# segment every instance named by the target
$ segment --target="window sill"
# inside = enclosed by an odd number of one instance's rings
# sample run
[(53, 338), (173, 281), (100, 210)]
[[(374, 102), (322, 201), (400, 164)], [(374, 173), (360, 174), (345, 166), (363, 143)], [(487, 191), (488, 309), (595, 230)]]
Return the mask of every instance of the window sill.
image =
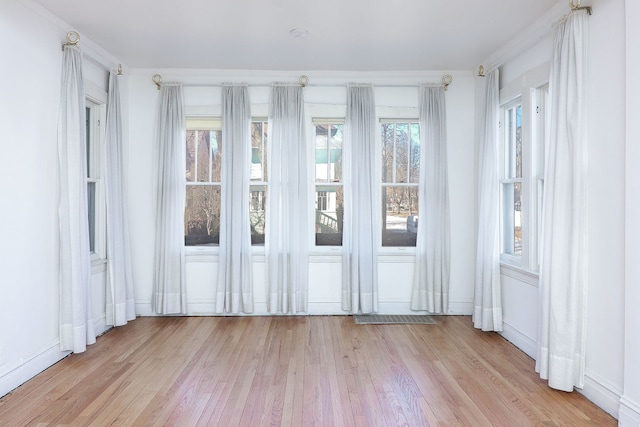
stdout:
[(101, 258), (95, 258), (91, 260), (91, 274), (95, 274), (105, 272), (107, 268), (107, 259)]
[[(413, 263), (415, 259), (415, 248), (395, 248), (391, 250), (378, 251), (378, 263)], [(322, 249), (316, 248), (310, 249), (308, 254), (310, 263), (342, 263), (342, 247), (327, 247)], [(219, 249), (217, 248), (187, 248), (185, 252), (186, 262), (217, 262), (219, 255)], [(259, 262), (265, 262), (266, 258), (264, 248), (260, 247), (253, 250), (252, 253), (253, 260)]]
[[(219, 257), (219, 246), (214, 247), (185, 247), (185, 258), (187, 262), (217, 262)], [(260, 246), (259, 247), (253, 246), (251, 252), (253, 261), (264, 262), (265, 256), (265, 252), (264, 247)]]
[(527, 269), (502, 262), (501, 265), (501, 274), (531, 285), (537, 287), (539, 286), (539, 271), (532, 271)]
[(399, 246), (395, 247), (387, 246), (382, 246), (378, 251), (378, 255), (401, 256), (414, 256), (416, 250), (415, 246)]

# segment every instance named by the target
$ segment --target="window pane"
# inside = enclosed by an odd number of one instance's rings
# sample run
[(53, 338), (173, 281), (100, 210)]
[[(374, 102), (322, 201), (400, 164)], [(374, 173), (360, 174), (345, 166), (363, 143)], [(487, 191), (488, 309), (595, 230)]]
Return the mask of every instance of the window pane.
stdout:
[(192, 182), (195, 180), (196, 172), (196, 140), (198, 131), (188, 130), (186, 133), (186, 182)]
[(219, 242), (221, 195), (220, 186), (216, 184), (210, 185), (187, 185), (186, 190), (185, 223), (185, 246), (206, 245), (217, 245)]
[(88, 212), (89, 239), (90, 253), (95, 253), (96, 249), (96, 187), (96, 182), (88, 182), (87, 185)]
[(264, 244), (265, 238), (265, 218), (267, 198), (267, 190), (266, 186), (250, 186), (250, 208), (249, 213), (252, 244)]
[(219, 130), (215, 131), (209, 131), (210, 137), (210, 146), (211, 168), (211, 182), (221, 182), (222, 158), (222, 132)]
[(514, 216), (514, 227), (513, 231), (514, 235), (514, 255), (522, 255), (522, 205), (521, 201), (522, 189), (522, 183), (519, 182), (514, 184), (514, 202), (513, 206)]
[(394, 162), (394, 133), (394, 124), (383, 123), (381, 127), (382, 151), (382, 182), (386, 183), (390, 183), (394, 182), (393, 168)]
[(342, 246), (342, 236), (344, 205), (344, 190), (342, 186), (316, 186), (315, 232), (317, 246)]
[(502, 184), (503, 188), (503, 221), (504, 225), (503, 240), (503, 252), (511, 255), (518, 256), (522, 254), (522, 226), (521, 195), (522, 185), (519, 181), (515, 183), (508, 183)]
[(329, 173), (329, 180), (332, 182), (342, 182), (342, 125), (331, 125), (329, 129), (329, 149), (328, 153)]
[(328, 163), (328, 136), (331, 125), (316, 125), (315, 150), (315, 173), (316, 181), (327, 182), (329, 178)]
[(409, 151), (409, 125), (406, 123), (397, 123), (395, 131), (395, 164), (396, 170), (395, 183), (408, 183)]
[(522, 108), (519, 104), (515, 110), (515, 119), (516, 123), (515, 136), (515, 157), (516, 155), (515, 164), (516, 168), (515, 173), (515, 177), (522, 178)]
[(414, 183), (419, 183), (420, 159), (420, 146), (419, 123), (412, 123), (410, 128), (411, 130), (411, 141), (410, 164), (410, 173), (409, 182)]
[(522, 178), (522, 109), (520, 104), (511, 108), (506, 112), (507, 126), (507, 134), (506, 147), (505, 164), (506, 178)]
[(342, 178), (342, 125), (336, 125), (324, 124), (322, 125), (316, 125), (315, 158), (315, 173), (317, 182), (341, 182)]
[(383, 208), (382, 217), (382, 246), (415, 246), (418, 223), (418, 186), (385, 186), (382, 190), (382, 204)]
[(197, 181), (200, 182), (211, 182), (210, 171), (210, 154), (211, 150), (210, 141), (210, 132), (206, 131), (197, 131), (196, 159), (197, 167), (196, 165)]
[(91, 144), (92, 138), (91, 113), (91, 108), (85, 106), (86, 134), (86, 153), (87, 173), (87, 177), (92, 177), (92, 164), (91, 160), (92, 156)]
[(251, 133), (252, 147), (250, 173), (250, 179), (254, 181), (267, 181), (267, 150), (266, 146), (267, 142), (267, 138), (268, 122), (251, 122)]

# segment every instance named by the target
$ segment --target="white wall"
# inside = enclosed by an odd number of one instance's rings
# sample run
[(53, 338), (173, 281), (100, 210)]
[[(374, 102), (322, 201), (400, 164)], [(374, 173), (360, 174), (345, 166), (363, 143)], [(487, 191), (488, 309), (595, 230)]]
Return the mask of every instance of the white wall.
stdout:
[[(69, 28), (28, 1), (7, 0), (0, 3), (0, 48), (6, 61), (0, 69), (0, 125), (3, 139), (0, 145), (0, 235), (4, 244), (0, 245), (0, 397), (67, 354), (59, 351), (58, 329), (58, 290), (57, 159), (56, 130), (60, 85), (60, 44)], [(640, 425), (640, 324), (638, 312), (640, 269), (638, 261), (640, 230), (634, 223), (640, 214), (637, 192), (640, 175), (635, 165), (640, 164), (638, 106), (637, 97), (625, 97), (625, 90), (637, 93), (640, 60), (633, 47), (640, 34), (632, 18), (640, 18), (640, 6), (627, 1), (627, 71), (630, 77), (625, 78), (625, 0), (591, 0), (595, 14), (590, 18), (589, 109), (589, 311), (586, 395), (612, 414), (617, 414), (617, 400), (624, 390), (621, 425)], [(275, 80), (297, 80), (294, 74), (242, 72), (232, 74), (213, 71), (205, 74), (190, 71), (136, 70), (125, 84), (124, 105), (130, 123), (127, 161), (137, 313), (150, 314), (153, 259), (153, 131), (158, 93), (149, 78), (155, 71), (186, 83), (216, 83), (233, 80), (266, 85)], [(452, 300), (454, 313), (470, 313), (472, 304), (475, 236), (473, 209), (475, 205), (474, 112), (474, 80), (470, 73), (457, 72), (447, 94), (452, 224)], [(503, 274), (505, 321), (523, 348), (535, 344), (537, 321), (533, 303), (537, 295), (534, 276), (512, 270)], [(326, 72), (319, 76), (311, 74), (312, 84), (337, 85), (307, 88), (307, 102), (344, 104), (344, 82), (369, 81), (379, 85), (438, 81), (441, 73), (356, 75)], [(381, 308), (390, 312), (407, 312), (412, 268), (411, 255), (382, 254), (379, 259)], [(311, 266), (310, 311), (316, 313), (340, 312), (340, 272), (339, 255), (315, 254)], [(189, 305), (194, 315), (211, 313), (216, 272), (215, 254), (190, 254), (188, 268)], [(551, 39), (542, 35), (522, 56), (508, 61), (502, 68), (503, 86), (548, 59)], [(378, 105), (417, 106), (417, 92), (404, 88), (386, 89), (376, 89)], [(220, 101), (214, 89), (188, 89), (189, 109), (213, 110)], [(99, 266), (94, 273), (94, 310), (98, 330), (103, 329), (104, 277)], [(86, 61), (86, 78), (101, 88), (107, 85), (104, 70)], [(263, 261), (255, 257), (256, 295), (264, 302)], [(268, 88), (252, 88), (252, 97), (265, 104)], [(628, 117), (626, 141), (627, 158), (625, 199), (625, 98)], [(627, 304), (625, 320), (625, 279)]]
[(624, 0), (593, 1), (594, 13), (590, 18), (590, 41), (588, 80), (589, 111), (588, 115), (589, 161), (588, 192), (589, 204), (589, 273), (586, 375), (591, 379), (593, 388), (585, 388), (585, 394), (601, 405), (609, 406), (615, 398), (615, 408), (623, 387), (624, 309), (625, 227), (624, 222), (625, 166), (625, 35)]
[(640, 53), (636, 46), (640, 36), (640, 27), (636, 24), (640, 18), (640, 3), (636, 1), (626, 1), (626, 90), (627, 94), (626, 103), (626, 219), (625, 224), (626, 248), (625, 324), (624, 389), (620, 411), (620, 427), (640, 427), (640, 362), (640, 311), (638, 307), (640, 300), (640, 246), (638, 242), (640, 238), (640, 200), (638, 196), (640, 192), (640, 146), (638, 142), (640, 138), (640, 100), (638, 96), (640, 92)]
[[(589, 165), (588, 170), (588, 289), (586, 375), (584, 394), (613, 415), (617, 416), (624, 375), (623, 361), (624, 341), (625, 227), (624, 223), (625, 203), (625, 46), (624, 0), (590, 1), (594, 13), (589, 19), (588, 108)], [(503, 295), (505, 330), (504, 335), (533, 357), (537, 340), (537, 311), (530, 308), (537, 302), (537, 277), (529, 273), (503, 267)], [(552, 41), (551, 36), (545, 36), (519, 56), (502, 64), (502, 86), (506, 86), (519, 79), (522, 74), (550, 60)]]
[[(136, 287), (136, 305), (138, 313), (152, 315), (150, 303), (152, 291), (154, 220), (154, 182), (153, 157), (155, 117), (159, 92), (151, 81), (151, 74), (160, 73), (165, 81), (177, 81), (185, 84), (185, 107), (188, 114), (220, 114), (220, 87), (189, 87), (188, 84), (215, 85), (228, 81), (249, 82), (254, 115), (266, 115), (270, 84), (275, 81), (296, 82), (300, 73), (282, 73), (247, 71), (133, 70), (129, 82), (130, 91), (129, 106), (131, 120), (129, 156), (129, 180), (133, 262)], [(474, 228), (474, 80), (471, 71), (453, 72), (454, 80), (446, 93), (451, 215), (452, 256), (451, 275), (451, 314), (471, 314), (473, 290), (475, 233)], [(439, 83), (443, 72), (407, 73), (309, 73), (311, 84), (305, 90), (308, 120), (314, 112), (337, 104), (343, 111), (346, 100), (345, 84), (351, 81), (374, 83), (378, 112), (393, 107), (408, 107), (416, 109), (418, 105), (418, 83)], [(380, 311), (387, 313), (410, 313), (409, 307), (413, 269), (413, 250), (383, 251), (379, 258), (379, 291)], [(341, 309), (341, 264), (339, 251), (318, 251), (311, 248), (309, 298), (309, 314), (345, 314)], [(187, 295), (190, 314), (213, 314), (217, 264), (215, 249), (187, 249)], [(265, 267), (262, 248), (256, 248), (254, 262), (255, 314), (266, 313), (266, 294)], [(416, 87), (382, 87), (386, 85), (416, 85)]]
[[(0, 50), (3, 56), (3, 65), (0, 69), (0, 127), (3, 133), (0, 147), (0, 204), (0, 234), (2, 241), (0, 248), (0, 287), (2, 294), (0, 301), (0, 397), (68, 354), (59, 350), (58, 325), (58, 230), (57, 207), (58, 188), (57, 151), (57, 120), (59, 104), (61, 65), (61, 45), (70, 27), (54, 24), (51, 18), (29, 3), (10, 0), (0, 2)], [(94, 313), (97, 332), (104, 331), (104, 265), (93, 268)], [(85, 61), (87, 77), (99, 88), (105, 86), (104, 72)]]

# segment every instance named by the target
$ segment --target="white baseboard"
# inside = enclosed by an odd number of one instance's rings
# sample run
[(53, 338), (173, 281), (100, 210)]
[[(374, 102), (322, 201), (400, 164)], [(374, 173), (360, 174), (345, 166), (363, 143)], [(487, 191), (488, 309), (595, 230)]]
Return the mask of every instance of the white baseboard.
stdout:
[(71, 353), (68, 351), (61, 351), (59, 343), (55, 343), (17, 366), (10, 369), (0, 377), (0, 397), (5, 395), (64, 358)]
[(100, 318), (94, 319), (94, 331), (97, 337), (98, 336), (102, 334), (108, 330), (111, 329), (111, 326), (107, 326), (106, 323), (106, 316), (107, 315), (103, 314), (99, 317)]
[[(69, 351), (61, 351), (59, 340), (48, 347), (28, 357), (11, 367), (4, 373), (0, 373), (0, 397), (2, 397), (56, 363), (72, 353)], [(106, 325), (106, 317), (103, 312), (99, 317), (93, 319), (96, 336), (103, 334), (112, 327)]]
[[(307, 314), (312, 315), (347, 315), (348, 313), (342, 310), (341, 300), (326, 300), (324, 301), (309, 301)], [(382, 314), (419, 314), (427, 312), (418, 312), (410, 310), (410, 301), (384, 301), (379, 303), (379, 308), (378, 312)], [(193, 300), (188, 302), (188, 311), (189, 315), (198, 316), (212, 316), (219, 315), (215, 310), (215, 301), (202, 299), (204, 300)], [(452, 301), (449, 305), (449, 310), (448, 315), (471, 315), (473, 308), (473, 301)], [(136, 315), (144, 317), (148, 317), (158, 315), (151, 309), (151, 303), (149, 300), (143, 301), (136, 301)], [(254, 301), (254, 312), (250, 315), (270, 315), (267, 309), (267, 304), (265, 300)]]
[(535, 340), (521, 332), (506, 322), (503, 322), (503, 330), (500, 335), (517, 347), (529, 356), (535, 360), (536, 355), (537, 351), (537, 345)]
[[(612, 385), (592, 372), (586, 371), (584, 388), (576, 390), (588, 399), (614, 417), (618, 419), (620, 407), (620, 397), (621, 393)], [(521, 332), (506, 322), (503, 325), (503, 330), (500, 334), (502, 336), (535, 360), (537, 351), (537, 344), (535, 340)], [(635, 427), (640, 427), (637, 423)]]
[(620, 427), (640, 427), (640, 403), (634, 402), (627, 398), (623, 395), (620, 400), (620, 405), (619, 416), (618, 418)]
[(602, 378), (592, 372), (587, 371), (585, 374), (584, 389), (576, 389), (581, 394), (618, 420), (620, 405), (620, 400), (622, 392)]

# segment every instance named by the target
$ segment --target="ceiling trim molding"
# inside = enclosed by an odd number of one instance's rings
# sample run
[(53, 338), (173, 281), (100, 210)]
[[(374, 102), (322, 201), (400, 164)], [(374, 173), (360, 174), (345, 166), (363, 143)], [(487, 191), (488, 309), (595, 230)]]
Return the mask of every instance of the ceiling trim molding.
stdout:
[[(80, 40), (78, 44), (81, 50), (88, 60), (99, 66), (103, 67), (107, 70), (116, 70), (121, 63), (124, 69), (128, 68), (112, 54), (94, 42), (80, 31)], [(32, 0), (16, 0), (26, 8), (44, 19), (59, 29), (62, 35), (60, 43), (64, 42), (66, 34), (70, 31), (77, 31), (75, 28), (39, 4)]]
[(513, 59), (542, 39), (550, 34), (553, 24), (571, 10), (567, 2), (563, 1), (547, 11), (544, 15), (522, 31), (508, 42), (483, 61), (486, 70), (489, 71), (499, 67), (505, 63)]

